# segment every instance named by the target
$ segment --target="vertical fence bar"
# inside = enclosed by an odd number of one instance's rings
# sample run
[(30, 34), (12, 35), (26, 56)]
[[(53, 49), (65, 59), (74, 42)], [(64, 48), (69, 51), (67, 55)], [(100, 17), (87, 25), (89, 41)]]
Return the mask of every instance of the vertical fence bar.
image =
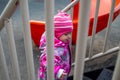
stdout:
[(90, 47), (89, 52), (89, 57), (90, 59), (93, 55), (93, 45), (95, 37), (96, 29), (97, 25), (98, 15), (99, 10), (100, 0), (97, 0), (95, 13), (94, 19), (93, 28), (91, 39)]
[[(115, 68), (113, 74), (112, 80), (120, 80), (120, 51), (119, 51), (116, 63)], [(120, 45), (119, 46), (120, 48)], [(119, 48), (119, 50), (120, 50), (120, 49)]]
[(34, 65), (33, 57), (33, 53), (32, 49), (33, 51), (32, 47), (31, 32), (30, 31), (29, 16), (28, 1), (29, 0), (18, 0), (20, 1), (21, 13), (22, 15), (23, 29), (24, 40), (25, 48), (26, 57), (27, 65), (28, 76), (28, 80), (35, 80), (35, 74)]
[(6, 19), (5, 22), (6, 29), (7, 33), (8, 41), (10, 51), (10, 55), (12, 66), (14, 70), (13, 69), (14, 73), (14, 80), (21, 80), (20, 74), (18, 61), (16, 49), (15, 43), (13, 30), (12, 25), (9, 19)]
[(79, 14), (79, 22), (77, 22), (81, 24), (78, 24), (78, 28), (77, 39), (76, 51), (75, 64), (74, 79), (75, 80), (83, 80), (83, 76), (84, 66), (84, 62), (86, 53), (87, 39), (88, 32), (89, 20), (90, 14), (89, 16), (90, 10), (90, 0), (80, 0), (80, 6), (79, 10), (80, 8), (79, 12), (80, 16)]
[(54, 0), (45, 0), (45, 12), (46, 26), (46, 31), (47, 45), (47, 67), (48, 65), (47, 70), (47, 80), (54, 80), (54, 27), (53, 22), (54, 8)]
[(112, 23), (113, 16), (114, 12), (114, 8), (116, 0), (112, 0), (112, 4), (110, 12), (109, 18), (107, 26), (107, 28), (105, 36), (105, 40), (103, 50), (103, 54), (105, 52), (107, 43), (108, 38), (110, 30), (110, 27)]
[(1, 64), (5, 75), (5, 79), (8, 80), (10, 80), (8, 70), (5, 57), (4, 54), (3, 48), (2, 45), (1, 36), (0, 38), (0, 59), (2, 63)]

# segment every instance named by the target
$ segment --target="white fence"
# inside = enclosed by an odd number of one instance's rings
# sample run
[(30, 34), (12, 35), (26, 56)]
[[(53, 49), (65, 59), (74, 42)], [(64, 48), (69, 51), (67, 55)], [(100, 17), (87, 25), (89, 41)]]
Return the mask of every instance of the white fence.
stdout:
[[(106, 36), (104, 41), (104, 45), (103, 50), (101, 53), (95, 55), (91, 54), (93, 53), (93, 44), (95, 37), (95, 33), (96, 29), (97, 19), (99, 8), (100, 0), (97, 0), (97, 4), (94, 21), (93, 30), (93, 34), (90, 46), (89, 58), (85, 58), (86, 52), (87, 41), (87, 37), (89, 22), (90, 2), (92, 1), (88, 0), (80, 0), (80, 5), (81, 5), (79, 12), (80, 16), (79, 17), (79, 21), (78, 27), (79, 25), (77, 39), (76, 52), (75, 63), (72, 64), (75, 65), (74, 76), (74, 80), (82, 80), (83, 78), (84, 65), (85, 61), (99, 57), (119, 50), (119, 47), (116, 47), (105, 51), (107, 41), (110, 29), (111, 23), (112, 25), (113, 11), (114, 13), (115, 0), (113, 0), (112, 4), (109, 18), (107, 27)], [(18, 59), (16, 53), (16, 48), (15, 44), (13, 31), (11, 21), (7, 18), (11, 18), (10, 17), (16, 7), (16, 2), (19, 2), (16, 0), (10, 0), (8, 4), (3, 12), (0, 17), (0, 28), (2, 29), (3, 26), (7, 26), (6, 27), (6, 29), (9, 41), (9, 45), (11, 56), (12, 66), (14, 69), (15, 80), (21, 80), (19, 68)], [(27, 65), (28, 79), (29, 80), (35, 80), (35, 73), (34, 66), (33, 55), (32, 42), (30, 33), (29, 16), (28, 1), (26, 0), (19, 0), (20, 4), (22, 20), (24, 22), (22, 22), (24, 27), (23, 28), (24, 40)], [(48, 63), (47, 65), (49, 66), (47, 70), (48, 70), (47, 76), (48, 80), (54, 80), (53, 67), (54, 62), (53, 59), (53, 54), (52, 56), (54, 50), (53, 49), (53, 37), (54, 34), (53, 27), (48, 27), (48, 25), (51, 26), (53, 26), (54, 4), (54, 0), (45, 0), (45, 13), (46, 11), (45, 17), (46, 23), (47, 33), (46, 31), (47, 37), (51, 36), (53, 36), (48, 39), (46, 40), (48, 41), (47, 44), (48, 49), (47, 52)], [(0, 58), (2, 62), (3, 67), (6, 78), (6, 80), (10, 80), (9, 76), (5, 58), (3, 49), (3, 45), (0, 37)], [(113, 78), (113, 80), (119, 80), (120, 78), (118, 74), (120, 73), (120, 65), (119, 58), (118, 59)], [(71, 3), (65, 8), (64, 7), (63, 11), (66, 11), (76, 4), (79, 0), (76, 0)], [(120, 53), (119, 55), (118, 57), (120, 57)], [(80, 27), (83, 26), (85, 27)], [(5, 25), (4, 24), (5, 22)], [(53, 34), (50, 34), (51, 33)]]

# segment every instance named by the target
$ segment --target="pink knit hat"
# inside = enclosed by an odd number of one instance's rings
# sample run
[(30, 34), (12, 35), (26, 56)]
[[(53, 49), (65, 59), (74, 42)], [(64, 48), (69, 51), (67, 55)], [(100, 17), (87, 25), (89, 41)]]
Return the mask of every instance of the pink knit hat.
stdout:
[(72, 32), (73, 29), (73, 25), (70, 15), (64, 12), (59, 12), (58, 14), (54, 16), (54, 25), (55, 29), (54, 27), (55, 31), (55, 37), (59, 38), (61, 35), (65, 33)]

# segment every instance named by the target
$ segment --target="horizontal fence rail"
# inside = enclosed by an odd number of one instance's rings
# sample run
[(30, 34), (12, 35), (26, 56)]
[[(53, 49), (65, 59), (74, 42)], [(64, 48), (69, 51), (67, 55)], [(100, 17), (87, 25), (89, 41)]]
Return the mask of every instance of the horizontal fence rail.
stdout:
[(78, 3), (80, 0), (75, 0), (72, 2), (63, 9), (62, 11), (65, 12), (69, 10), (73, 7), (74, 7), (74, 5)]
[(0, 31), (4, 26), (4, 19), (6, 18), (10, 18), (14, 12), (17, 6), (18, 2), (18, 0), (9, 0), (9, 1), (2, 13), (1, 12), (0, 19)]
[[(101, 52), (102, 53), (97, 53), (97, 54), (92, 56), (91, 58), (89, 57), (85, 58), (85, 62), (89, 61), (90, 60), (96, 59), (97, 58), (102, 57), (106, 55), (113, 54), (114, 52), (118, 52), (120, 48), (118, 47), (120, 46), (116, 47), (110, 49), (103, 53)], [(73, 61), (72, 66), (75, 66), (75, 63)]]

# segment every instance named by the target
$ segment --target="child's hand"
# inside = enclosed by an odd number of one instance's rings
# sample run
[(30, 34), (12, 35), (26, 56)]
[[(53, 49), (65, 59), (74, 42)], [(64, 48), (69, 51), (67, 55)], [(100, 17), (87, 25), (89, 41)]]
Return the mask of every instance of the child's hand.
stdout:
[(67, 74), (64, 70), (60, 78), (60, 80), (64, 80), (64, 79), (67, 75)]

